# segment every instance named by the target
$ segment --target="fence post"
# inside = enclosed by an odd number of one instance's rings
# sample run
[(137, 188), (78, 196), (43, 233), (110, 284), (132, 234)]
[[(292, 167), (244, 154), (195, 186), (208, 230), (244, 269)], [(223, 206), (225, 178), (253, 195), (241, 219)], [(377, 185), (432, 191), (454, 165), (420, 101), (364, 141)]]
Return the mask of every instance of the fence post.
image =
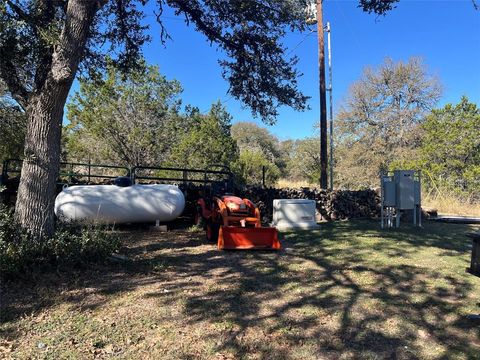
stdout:
[(129, 174), (131, 178), (132, 184), (135, 185), (136, 183), (136, 166), (133, 167), (128, 170), (129, 172)]
[(73, 165), (74, 164), (70, 164), (70, 173), (68, 177), (69, 185), (72, 183)]
[(10, 161), (9, 159), (8, 159), (3, 162), (2, 171), (2, 177), (4, 181), (6, 181), (8, 177), (8, 169)]
[(266, 188), (265, 179), (266, 170), (265, 166), (262, 166), (262, 187), (265, 188)]
[(89, 157), (88, 166), (88, 183), (92, 182), (91, 181), (91, 160)]

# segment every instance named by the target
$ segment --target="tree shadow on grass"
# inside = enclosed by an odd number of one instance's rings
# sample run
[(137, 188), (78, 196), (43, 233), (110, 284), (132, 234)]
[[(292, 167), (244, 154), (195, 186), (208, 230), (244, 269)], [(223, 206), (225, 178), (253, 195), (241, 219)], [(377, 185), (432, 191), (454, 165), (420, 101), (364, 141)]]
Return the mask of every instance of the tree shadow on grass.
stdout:
[[(236, 325), (236, 330), (222, 344), (222, 349), (232, 351), (239, 357), (252, 351), (252, 342), (262, 357), (268, 357), (275, 353), (271, 347), (281, 346), (277, 343), (257, 341), (245, 342), (242, 336), (250, 328), (266, 329), (269, 334), (286, 334), (283, 338), (289, 347), (302, 346), (309, 343), (315, 343), (317, 356), (325, 356), (329, 352), (370, 355), (388, 357), (435, 356), (428, 350), (433, 346), (434, 352), (443, 353), (444, 357), (465, 354), (479, 354), (478, 330), (476, 336), (472, 332), (476, 324), (459, 320), (461, 303), (468, 300), (468, 296), (472, 291), (472, 285), (466, 281), (433, 269), (410, 265), (370, 265), (369, 257), (364, 248), (348, 240), (356, 230), (363, 231), (365, 224), (358, 227), (345, 226), (346, 240), (349, 244), (338, 259), (338, 249), (324, 246), (325, 240), (335, 241), (344, 236), (328, 226), (323, 233), (315, 235), (305, 233), (288, 238), (286, 246), (295, 249), (293, 254), (285, 254), (281, 257), (257, 257), (257, 268), (235, 258), (230, 259), (230, 267), (240, 274), (232, 291), (224, 287), (189, 299), (186, 307), (193, 322), (208, 318), (217, 321), (228, 321)], [(433, 246), (460, 251), (462, 240), (450, 234), (442, 238), (438, 233), (428, 239), (419, 240), (425, 235), (408, 229), (404, 234), (416, 234), (420, 239), (406, 238), (401, 232), (390, 238), (424, 246)], [(392, 251), (395, 256), (403, 256), (414, 249), (400, 249), (395, 245), (386, 243), (377, 245), (372, 251)], [(272, 269), (266, 273), (255, 269), (262, 266)], [(294, 266), (305, 262), (311, 264), (305, 268)], [(288, 291), (298, 292), (299, 296), (287, 296)], [(327, 319), (332, 317), (336, 320), (326, 320), (322, 327), (322, 316)], [(387, 325), (390, 320), (392, 324), (392, 329)]]
[[(132, 259), (126, 263), (95, 267), (70, 276), (55, 275), (35, 285), (27, 285), (27, 291), (32, 290), (33, 295), (27, 299), (15, 299), (13, 290), (5, 305), (9, 315), (2, 321), (13, 322), (22, 313), (35, 312), (55, 305), (60, 301), (68, 303), (76, 310), (94, 309), (107, 306), (114, 296), (124, 292), (145, 288), (157, 283), (163, 283), (162, 289), (155, 288), (142, 296), (146, 299), (154, 299), (163, 307), (182, 305), (180, 316), (189, 328), (203, 327), (203, 340), (215, 343), (215, 350), (220, 353), (229, 353), (238, 359), (253, 354), (263, 359), (318, 358), (338, 358), (339, 354), (349, 357), (413, 358), (418, 357), (445, 358), (478, 354), (480, 334), (476, 326), (462, 317), (463, 302), (471, 301), (472, 283), (461, 276), (454, 276), (435, 268), (395, 262), (395, 258), (407, 258), (421, 247), (434, 247), (465, 256), (463, 233), (468, 229), (464, 226), (438, 229), (430, 224), (424, 229), (402, 228), (396, 231), (379, 231), (375, 222), (344, 222), (323, 225), (319, 232), (285, 233), (282, 252), (218, 252), (214, 246), (202, 245), (201, 234), (174, 234), (164, 243), (154, 236), (135, 240), (126, 245), (125, 253)], [(42, 302), (38, 300), (47, 287), (52, 291), (71, 290), (67, 296)], [(376, 260), (375, 253), (384, 255), (387, 259)], [(19, 295), (21, 285), (15, 284)]]
[[(286, 279), (276, 274), (290, 270), (280, 264), (267, 261), (274, 270), (269, 274), (260, 273), (237, 262), (231, 264), (241, 274), (232, 290), (211, 291), (197, 298), (193, 297), (189, 299), (186, 307), (193, 322), (207, 318), (217, 321), (228, 321), (236, 325), (236, 330), (221, 344), (221, 349), (233, 351), (237, 357), (245, 355), (253, 350), (261, 354), (261, 358), (271, 357), (281, 342), (264, 343), (253, 338), (245, 342), (240, 335), (245, 333), (251, 328), (263, 329), (274, 337), (281, 336), (289, 348), (311, 342), (316, 345), (316, 354), (320, 356), (326, 351), (334, 351), (338, 353), (365, 354), (371, 353), (384, 357), (398, 356), (399, 352), (408, 354), (407, 350), (421, 353), (421, 347), (416, 348), (415, 342), (421, 329), (430, 339), (454, 353), (461, 353), (474, 350), (468, 338), (456, 334), (461, 328), (455, 328), (447, 319), (455, 310), (455, 303), (462, 300), (471, 289), (468, 283), (450, 280), (448, 288), (432, 292), (425, 282), (425, 277), (439, 277), (437, 272), (426, 276), (422, 270), (415, 267), (386, 267), (379, 269), (337, 266), (317, 256), (304, 256), (300, 259), (314, 262), (319, 267), (308, 275), (300, 271)], [(355, 272), (360, 276), (373, 275), (376, 281), (375, 286), (361, 286), (348, 273)], [(286, 296), (282, 288), (293, 283), (297, 285), (299, 296)], [(397, 319), (400, 328), (390, 333), (384, 325), (390, 319)], [(375, 300), (371, 306), (365, 299)], [(326, 320), (322, 327), (322, 315)]]

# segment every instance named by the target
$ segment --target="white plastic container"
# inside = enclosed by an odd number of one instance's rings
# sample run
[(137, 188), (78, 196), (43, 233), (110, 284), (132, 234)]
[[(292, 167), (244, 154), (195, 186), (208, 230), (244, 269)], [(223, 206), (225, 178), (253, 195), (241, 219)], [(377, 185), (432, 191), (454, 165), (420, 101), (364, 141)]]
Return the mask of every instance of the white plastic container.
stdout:
[(119, 187), (115, 185), (88, 185), (86, 186), (72, 186), (64, 189), (57, 197), (55, 201), (55, 213), (60, 219), (68, 221), (90, 221), (107, 224), (133, 223), (158, 221), (171, 221), (181, 215), (185, 206), (185, 199), (183, 194), (177, 186), (169, 185), (136, 185), (125, 187)]
[(300, 199), (275, 199), (273, 202), (273, 224), (278, 230), (301, 229), (316, 229), (319, 227), (316, 222), (315, 214), (316, 208), (316, 204), (314, 200)]

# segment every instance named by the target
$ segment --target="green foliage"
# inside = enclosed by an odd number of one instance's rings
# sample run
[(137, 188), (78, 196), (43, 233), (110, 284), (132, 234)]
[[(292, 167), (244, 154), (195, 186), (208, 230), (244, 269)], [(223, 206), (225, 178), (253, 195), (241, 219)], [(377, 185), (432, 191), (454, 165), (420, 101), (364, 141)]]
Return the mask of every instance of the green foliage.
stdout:
[(401, 170), (410, 169), (417, 170), (426, 169), (424, 168), (424, 164), (422, 161), (418, 156), (418, 148), (416, 152), (415, 151), (415, 156), (410, 159), (401, 159), (392, 161), (389, 165), (388, 170), (389, 171)]
[(441, 197), (445, 194), (473, 202), (479, 201), (480, 187), (480, 129), (480, 110), (477, 105), (469, 102), (468, 98), (464, 96), (457, 105), (447, 104), (443, 108), (433, 110), (425, 119), (421, 126), (421, 142), (412, 157), (394, 161), (390, 165), (388, 170), (405, 169), (417, 169), (423, 172), (422, 184), (424, 189), (429, 192)]
[[(307, 98), (298, 88), (297, 79), (300, 75), (296, 69), (297, 58), (288, 56), (290, 52), (283, 44), (283, 37), (290, 31), (308, 31), (304, 16), (306, 0), (278, 1), (274, 0), (258, 1), (234, 1), (216, 0), (212, 1), (156, 0), (158, 11), (157, 20), (160, 26), (160, 39), (163, 44), (170, 36), (163, 24), (163, 10), (167, 5), (173, 12), (205, 36), (208, 41), (217, 45), (225, 55), (219, 62), (223, 69), (223, 77), (229, 82), (231, 95), (249, 105), (253, 113), (269, 123), (274, 122), (280, 105), (287, 105), (299, 110), (305, 110)], [(64, 1), (25, 1), (10, 1), (0, 6), (0, 78), (5, 80), (14, 98), (26, 109), (30, 92), (41, 89), (50, 70), (52, 56), (61, 36), (61, 31), (67, 21), (67, 7)], [(107, 67), (106, 55), (113, 57), (115, 64), (125, 72), (136, 68), (141, 58), (142, 45), (151, 40), (147, 26), (142, 22), (146, 0), (113, 1), (91, 2), (90, 11), (96, 14), (94, 23), (89, 26), (89, 36), (80, 67), (84, 74), (91, 74)], [(360, 0), (359, 5), (364, 11), (383, 14), (392, 9), (394, 0)]]
[(131, 72), (128, 77), (123, 76), (117, 69), (110, 66), (105, 79), (81, 79), (80, 84), (80, 91), (75, 94), (68, 106), (68, 119), (72, 122), (67, 127), (65, 133), (66, 143), (65, 147), (70, 160), (114, 163), (127, 166), (150, 165), (157, 165), (167, 159), (172, 145), (178, 138), (178, 134), (185, 131), (187, 119), (178, 114), (180, 103), (178, 98), (181, 88), (177, 81), (169, 81), (159, 74), (158, 68), (153, 66), (145, 66)]
[(360, 79), (351, 86), (348, 97), (341, 107), (336, 120), (335, 156), (336, 160), (335, 173), (337, 186), (352, 188), (363, 186), (378, 186), (379, 173), (388, 169), (391, 163), (415, 158), (421, 137), (420, 124), (439, 99), (441, 91), (439, 80), (431, 74), (419, 58), (412, 58), (405, 62), (394, 62), (388, 58), (379, 68), (366, 68)]
[[(10, 1), (0, 7), (0, 77), (7, 85), (10, 92), (15, 100), (26, 110), (31, 94), (42, 89), (52, 65), (52, 56), (59, 43), (62, 29), (67, 21), (67, 7), (65, 1), (54, 1), (40, 2), (32, 0)], [(150, 39), (145, 31), (146, 27), (141, 25), (142, 13), (136, 6), (142, 1), (127, 0), (119, 2), (104, 1), (102, 6), (92, 1), (90, 11), (97, 14), (96, 19), (89, 28), (87, 46), (86, 51), (81, 51), (84, 55), (80, 66), (84, 73), (95, 72), (105, 67), (107, 63), (105, 54), (109, 55), (111, 60), (124, 70), (133, 69), (139, 62), (142, 45)]]
[(239, 176), (249, 185), (262, 183), (262, 167), (266, 167), (266, 184), (273, 185), (280, 176), (281, 172), (285, 170), (286, 164), (286, 154), (282, 151), (279, 140), (266, 128), (261, 127), (251, 122), (236, 122), (232, 127), (231, 133), (234, 140), (235, 140), (240, 152), (240, 156), (236, 168)]
[(0, 165), (5, 160), (11, 158), (20, 158), (23, 156), (23, 152), (26, 128), (26, 116), (24, 112), (5, 97), (1, 95), (0, 100)]
[(476, 194), (480, 193), (480, 110), (476, 104), (469, 102), (468, 98), (464, 96), (457, 105), (448, 104), (440, 109), (433, 110), (422, 125), (423, 135), (420, 152), (422, 168), (429, 172), (430, 176), (437, 182), (437, 186), (444, 187), (450, 190), (456, 190), (461, 193)]
[(287, 164), (287, 171), (290, 179), (294, 181), (305, 180), (311, 183), (317, 183), (320, 176), (320, 156), (319, 151), (320, 145), (320, 141), (318, 137), (312, 137), (294, 141), (286, 145), (288, 148), (289, 158)]
[(232, 125), (231, 134), (234, 140), (235, 140), (240, 151), (247, 150), (256, 150), (262, 152), (266, 158), (275, 163), (281, 160), (281, 153), (279, 149), (279, 141), (267, 128), (261, 127), (252, 122), (238, 122)]
[(219, 103), (213, 105), (208, 114), (204, 115), (197, 112), (191, 114), (193, 123), (189, 131), (184, 134), (173, 148), (169, 163), (176, 166), (202, 169), (211, 164), (220, 164), (230, 166), (238, 159), (238, 150), (235, 142), (230, 135), (230, 127), (231, 117)]
[(251, 150), (242, 150), (236, 165), (236, 168), (240, 176), (247, 185), (261, 185), (263, 178), (262, 168), (265, 167), (265, 177), (266, 185), (273, 186), (280, 176), (280, 171), (276, 165), (267, 159), (263, 153), (256, 149)]
[(51, 266), (77, 266), (91, 262), (102, 261), (118, 249), (120, 244), (116, 236), (102, 227), (90, 225), (81, 226), (77, 224), (68, 225), (64, 224), (58, 227), (54, 236), (43, 241), (39, 241), (20, 230), (14, 219), (12, 210), (0, 205), (0, 277), (7, 277), (18, 276), (34, 269)]
[[(379, 173), (390, 168), (418, 164), (419, 158), (417, 151), (422, 134), (420, 126), (424, 118), (439, 99), (441, 87), (437, 78), (431, 75), (420, 59), (412, 58), (405, 62), (395, 62), (388, 58), (378, 68), (365, 68), (360, 79), (351, 86), (347, 98), (342, 104), (335, 120), (334, 187), (352, 189), (374, 187), (378, 186)], [(287, 168), (290, 180), (306, 180), (312, 183), (317, 183), (320, 174), (319, 137), (303, 139), (287, 144), (286, 154), (290, 154)]]
[[(68, 117), (72, 123), (65, 128), (65, 149), (69, 160), (86, 161), (87, 159), (98, 163), (112, 163), (129, 166), (160, 166), (164, 165), (201, 169), (210, 164), (221, 164), (235, 167), (235, 163), (238, 158), (238, 150), (235, 142), (230, 135), (231, 117), (220, 103), (214, 104), (208, 114), (201, 114), (197, 108), (186, 107), (185, 113), (179, 114), (180, 102), (178, 98), (181, 86), (175, 81), (168, 81), (160, 75), (156, 67), (147, 67), (138, 70), (125, 77), (111, 66), (105, 79), (81, 80), (80, 91), (76, 93), (68, 107)], [(157, 176), (172, 176), (172, 173), (156, 173)]]

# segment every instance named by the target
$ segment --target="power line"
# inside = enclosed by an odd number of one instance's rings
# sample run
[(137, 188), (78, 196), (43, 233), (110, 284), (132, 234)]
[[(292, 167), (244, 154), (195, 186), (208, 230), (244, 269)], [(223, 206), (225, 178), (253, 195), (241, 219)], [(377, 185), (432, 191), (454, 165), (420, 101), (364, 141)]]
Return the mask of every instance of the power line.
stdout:
[[(317, 31), (313, 29), (311, 29), (310, 32), (305, 35), (304, 36), (297, 45), (288, 52), (285, 56), (288, 56), (296, 50), (308, 37), (314, 33), (318, 32)], [(220, 104), (223, 105), (230, 101), (233, 97), (233, 95), (230, 95), (230, 96), (220, 101)], [(210, 108), (201, 112), (201, 113), (205, 113), (209, 111), (210, 109)]]
[(306, 34), (298, 44), (285, 55), (287, 56), (294, 52), (308, 37), (312, 34), (316, 32), (316, 30), (311, 30), (310, 32)]
[[(230, 101), (233, 97), (233, 95), (230, 95), (230, 96), (224, 99), (225, 100), (220, 100), (220, 105), (223, 105)], [(201, 112), (202, 114), (207, 113), (211, 108), (211, 104), (209, 108), (202, 111)]]

